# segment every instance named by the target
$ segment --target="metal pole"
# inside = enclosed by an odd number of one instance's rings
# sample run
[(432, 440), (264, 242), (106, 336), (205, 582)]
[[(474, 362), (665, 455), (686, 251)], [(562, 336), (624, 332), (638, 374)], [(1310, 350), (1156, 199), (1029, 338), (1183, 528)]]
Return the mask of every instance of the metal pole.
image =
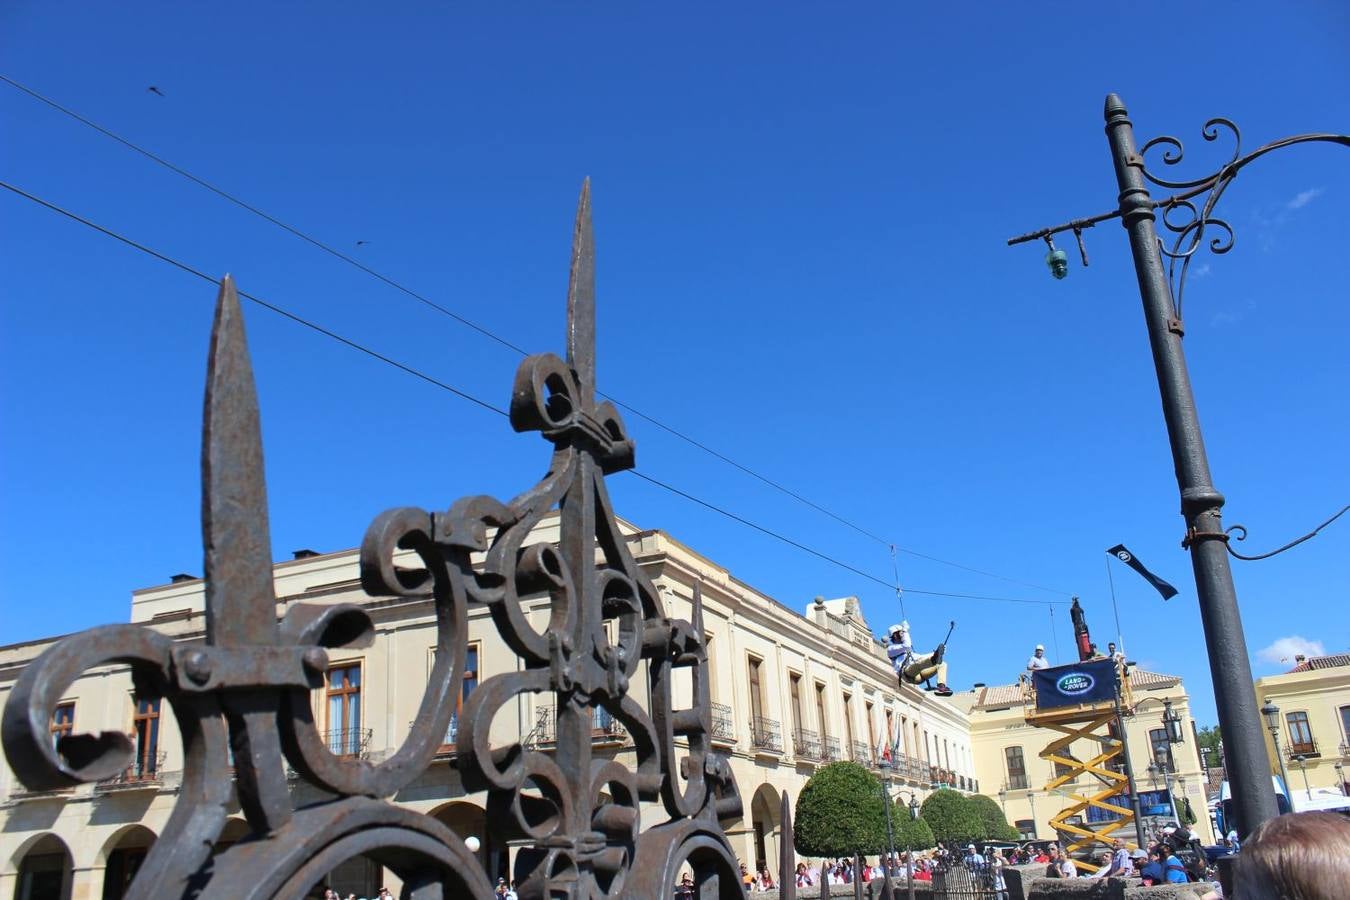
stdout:
[(894, 857), (894, 844), (890, 809), (889, 780), (890, 771), (889, 766), (883, 766), (882, 795), (886, 818), (888, 855), (882, 866), (884, 879), (882, 897), (886, 900), (893, 900), (893, 890), (890, 872), (891, 863)]
[[(1292, 789), (1288, 778), (1283, 754), (1280, 748), (1278, 735), (1279, 727), (1271, 729), (1275, 753), (1279, 768), (1281, 779), (1283, 789), (1290, 806), (1290, 812), (1295, 811), (1292, 802)], [(1267, 778), (1268, 776), (1268, 765), (1267, 767)], [(1230, 782), (1230, 793), (1231, 791), (1231, 780)]]
[(1221, 522), (1222, 495), (1213, 485), (1182, 347), (1182, 326), (1176, 315), (1155, 229), (1155, 216), (1126, 108), (1118, 95), (1110, 94), (1105, 103), (1106, 128), (1119, 190), (1121, 220), (1129, 235), (1179, 488), (1209, 661), (1221, 733), (1228, 752), (1229, 777), (1240, 836), (1244, 836), (1278, 812), (1263, 760), (1265, 753), (1247, 649), (1227, 554), (1226, 539)]
[(1303, 779), (1305, 783), (1305, 794), (1311, 803), (1311, 792), (1306, 771), (1306, 757), (1300, 754), (1297, 757), (1302, 774)]
[(1122, 754), (1135, 824), (1137, 846), (1141, 849), (1147, 848), (1148, 844), (1145, 835), (1144, 826), (1136, 781), (1129, 748), (1126, 728), (1123, 718), (1123, 710), (1121, 702), (1122, 686), (1118, 675), (1116, 689), (1116, 722), (1121, 744)]

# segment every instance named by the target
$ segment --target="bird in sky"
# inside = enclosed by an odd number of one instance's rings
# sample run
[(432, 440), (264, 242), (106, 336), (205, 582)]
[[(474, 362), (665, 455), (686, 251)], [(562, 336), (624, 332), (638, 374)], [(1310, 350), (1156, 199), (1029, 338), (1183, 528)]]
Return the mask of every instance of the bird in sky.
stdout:
[(161, 97), (165, 97), (164, 93), (156, 86), (152, 85), (147, 87), (147, 91)]
[(369, 241), (363, 240), (356, 240), (356, 246), (359, 247), (366, 245), (370, 242)]

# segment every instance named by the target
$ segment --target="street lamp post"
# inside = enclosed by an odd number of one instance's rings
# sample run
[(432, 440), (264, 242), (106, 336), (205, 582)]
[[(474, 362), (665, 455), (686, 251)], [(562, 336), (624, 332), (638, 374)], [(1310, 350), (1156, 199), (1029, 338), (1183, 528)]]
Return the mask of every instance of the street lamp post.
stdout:
[[(881, 768), (883, 773), (882, 786), (883, 803), (885, 807), (887, 830), (888, 858), (882, 865), (884, 879), (882, 897), (888, 900), (893, 897), (890, 868), (890, 860), (894, 859), (895, 849), (890, 808), (892, 803), (889, 787), (889, 782), (892, 765), (889, 760), (882, 759)], [(907, 878), (907, 900), (915, 900), (913, 872), (913, 865), (910, 836), (913, 831), (905, 829), (905, 866)], [(914, 792), (896, 791), (897, 796), (908, 794), (908, 810), (912, 821), (918, 818), (920, 805)]]
[(1307, 756), (1302, 753), (1293, 755), (1293, 759), (1299, 766), (1302, 773), (1302, 778), (1305, 784), (1305, 796), (1311, 805), (1311, 790), (1308, 780), (1306, 762)]
[(1289, 802), (1291, 811), (1293, 811), (1291, 790), (1282, 752), (1279, 741), (1280, 721), (1279, 716), (1280, 710), (1267, 698), (1261, 712), (1264, 717), (1273, 742), (1275, 756), (1278, 763), (1283, 789)]
[[(1350, 147), (1350, 135), (1303, 134), (1275, 141), (1241, 157), (1239, 129), (1227, 119), (1211, 119), (1202, 131), (1207, 141), (1217, 139), (1221, 125), (1239, 142), (1231, 160), (1206, 178), (1184, 181), (1166, 180), (1149, 171), (1135, 141), (1127, 110), (1118, 95), (1110, 94), (1105, 103), (1106, 130), (1119, 189), (1118, 209), (1011, 238), (1009, 245), (1044, 239), (1053, 251), (1047, 260), (1056, 279), (1068, 272), (1065, 253), (1054, 254), (1052, 235), (1071, 230), (1078, 239), (1083, 260), (1082, 230), (1118, 217), (1128, 232), (1175, 467), (1186, 530), (1182, 545), (1190, 551), (1222, 737), (1228, 752), (1228, 773), (1240, 834), (1244, 835), (1278, 812), (1269, 779), (1248, 654), (1228, 558), (1228, 534), (1222, 527), (1223, 496), (1213, 484), (1182, 346), (1181, 300), (1191, 260), (1209, 227), (1211, 252), (1225, 253), (1233, 246), (1232, 226), (1211, 213), (1234, 176), (1249, 163), (1277, 149), (1297, 143), (1328, 142)], [(1172, 166), (1183, 158), (1180, 140), (1162, 136), (1144, 144), (1143, 152), (1161, 144), (1167, 149), (1162, 162)], [(1161, 207), (1163, 227), (1175, 236), (1170, 249), (1161, 244), (1155, 224)], [(1150, 197), (1147, 182), (1178, 192), (1158, 202)], [(1201, 209), (1190, 200), (1206, 194)]]
[(1344, 769), (1343, 764), (1339, 761), (1338, 761), (1332, 765), (1336, 772), (1338, 784), (1344, 797), (1347, 793), (1346, 784), (1344, 776)]

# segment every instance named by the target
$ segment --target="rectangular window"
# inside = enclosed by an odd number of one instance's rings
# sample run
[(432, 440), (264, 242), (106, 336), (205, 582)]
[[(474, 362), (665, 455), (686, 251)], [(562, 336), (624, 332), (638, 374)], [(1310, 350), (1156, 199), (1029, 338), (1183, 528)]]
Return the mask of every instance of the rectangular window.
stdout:
[(870, 752), (875, 753), (878, 743), (875, 732), (874, 713), (874, 707), (872, 703), (865, 701), (865, 714), (867, 722), (867, 728), (869, 747)]
[(146, 778), (154, 776), (159, 767), (158, 733), (161, 700), (157, 698), (142, 698), (138, 697), (134, 699), (135, 711), (133, 719), (136, 749), (136, 759), (130, 774), (135, 777)]
[(1343, 735), (1343, 741), (1350, 745), (1350, 706), (1342, 706), (1340, 709), (1341, 722)]
[(1310, 755), (1316, 753), (1316, 749), (1311, 730), (1308, 714), (1300, 711), (1287, 713), (1286, 716), (1289, 733), (1289, 751), (1290, 755), (1297, 754)]
[(891, 710), (887, 709), (884, 713), (887, 745), (893, 748), (895, 744), (893, 714)]
[(790, 672), (790, 702), (794, 729), (799, 731), (803, 730), (803, 721), (800, 684), (801, 676)]
[(759, 728), (759, 722), (764, 718), (763, 688), (761, 678), (761, 669), (762, 661), (754, 656), (748, 656), (749, 688), (751, 712), (754, 727)]
[(55, 708), (49, 728), (53, 747), (56, 747), (60, 739), (73, 733), (73, 729), (75, 706), (73, 702), (60, 704)]
[(327, 674), (326, 696), (328, 717), (327, 746), (336, 755), (349, 756), (359, 755), (364, 748), (361, 727), (361, 663), (349, 663), (330, 668)]
[(815, 686), (816, 694), (816, 712), (821, 738), (823, 740), (829, 737), (829, 730), (826, 712), (825, 687), (823, 683), (817, 682)]
[(844, 738), (848, 745), (849, 752), (853, 752), (854, 737), (852, 717), (851, 698), (851, 694), (845, 693), (842, 696), (842, 705), (844, 724)]
[(1024, 789), (1028, 786), (1022, 748), (1019, 746), (1005, 747), (1005, 754), (1008, 777), (1009, 788), (1015, 790)]
[(465, 665), (460, 696), (456, 704), (456, 708), (447, 727), (442, 746), (454, 745), (457, 740), (458, 722), (464, 705), (479, 682), (479, 644), (473, 643), (468, 645), (465, 660)]

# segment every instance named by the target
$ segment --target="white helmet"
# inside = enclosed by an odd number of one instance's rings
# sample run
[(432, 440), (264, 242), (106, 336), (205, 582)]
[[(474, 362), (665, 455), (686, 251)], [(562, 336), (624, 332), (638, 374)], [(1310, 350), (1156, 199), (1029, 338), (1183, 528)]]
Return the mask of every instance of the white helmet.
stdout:
[(889, 633), (893, 634), (897, 633), (908, 632), (909, 628), (909, 625), (907, 621), (902, 621), (901, 623), (890, 626)]

